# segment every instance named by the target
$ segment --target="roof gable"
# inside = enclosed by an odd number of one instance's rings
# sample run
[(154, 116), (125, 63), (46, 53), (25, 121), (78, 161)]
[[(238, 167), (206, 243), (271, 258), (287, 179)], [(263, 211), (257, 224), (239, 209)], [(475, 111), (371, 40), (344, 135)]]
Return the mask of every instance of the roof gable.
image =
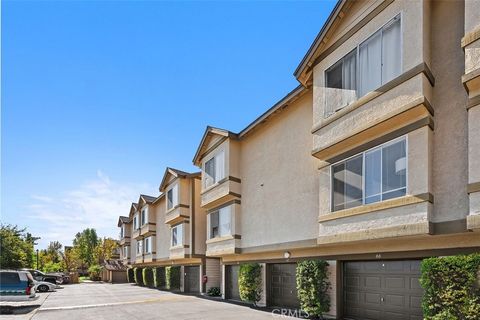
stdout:
[(154, 197), (146, 195), (141, 194), (138, 201), (138, 207), (142, 207), (146, 204), (150, 204), (154, 202), (156, 199), (156, 197)]
[(193, 163), (198, 166), (205, 153), (207, 153), (211, 148), (216, 146), (220, 143), (229, 138), (237, 139), (238, 135), (230, 131), (224, 129), (216, 128), (208, 125), (203, 135), (193, 159)]
[(126, 224), (130, 222), (130, 221), (129, 217), (123, 216), (119, 216), (118, 225), (118, 227), (121, 227), (122, 224)]
[(132, 203), (130, 208), (129, 217), (130, 218), (132, 218), (134, 213), (136, 212), (138, 208), (138, 204), (136, 203)]
[(195, 173), (190, 173), (180, 170), (168, 167), (167, 167), (164, 174), (163, 178), (159, 187), (160, 192), (164, 192), (169, 183), (170, 182), (177, 178), (183, 178), (196, 177), (200, 175), (199, 171)]

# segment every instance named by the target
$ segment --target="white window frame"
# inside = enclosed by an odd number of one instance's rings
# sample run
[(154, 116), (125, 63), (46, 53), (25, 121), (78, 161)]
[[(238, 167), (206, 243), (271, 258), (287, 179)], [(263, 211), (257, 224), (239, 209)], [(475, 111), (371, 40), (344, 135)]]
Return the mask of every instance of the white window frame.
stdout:
[[(182, 222), (181, 224), (175, 225), (171, 230), (171, 238), (170, 243), (171, 241), (171, 247), (175, 247), (183, 245), (183, 235), (184, 227)], [(174, 229), (176, 233), (176, 239), (177, 243), (175, 244), (174, 245), (173, 239)], [(179, 238), (179, 234), (178, 230), (181, 229), (181, 233)]]
[(140, 216), (141, 217), (140, 222), (141, 226), (148, 224), (149, 218), (148, 214), (149, 214), (148, 210), (148, 206), (145, 206), (141, 209)]
[(120, 233), (120, 239), (123, 239), (125, 236), (125, 226), (126, 225), (122, 224), (120, 230), (121, 228)]
[(151, 237), (148, 237), (144, 239), (144, 253), (147, 254), (148, 254), (152, 253), (152, 249), (151, 245), (152, 241), (151, 242)]
[[(398, 12), (385, 23), (380, 26), (380, 27), (370, 34), (362, 41), (343, 56), (337, 60), (324, 70), (324, 84), (326, 89), (327, 83), (327, 72), (332, 69), (335, 65), (341, 61), (356, 49), (356, 68), (355, 72), (356, 82), (356, 89), (357, 100), (369, 93), (368, 92), (361, 96), (359, 91), (360, 89), (360, 69), (359, 65), (360, 57), (360, 46), (368, 41), (375, 35), (379, 32), (382, 32), (383, 29), (396, 18), (399, 17), (400, 19), (400, 69), (401, 71), (399, 75), (403, 74), (403, 66), (404, 48), (403, 44), (404, 40), (404, 26), (403, 11)], [(324, 117), (326, 118), (330, 116), (336, 112), (342, 109), (347, 106), (337, 107), (335, 112), (331, 113), (327, 113), (326, 105), (328, 102), (324, 99), (325, 106), (324, 107)], [(385, 84), (382, 79), (381, 86)], [(376, 88), (372, 90), (379, 89)]]
[[(409, 194), (409, 183), (408, 176), (409, 170), (408, 166), (409, 158), (408, 139), (408, 135), (404, 135), (381, 144), (356, 154), (349, 157), (336, 162), (330, 165), (330, 212), (337, 212), (346, 209), (342, 209), (334, 211), (333, 194), (334, 194), (333, 185), (333, 167), (339, 164), (347, 161), (360, 155), (362, 155), (362, 205), (365, 205), (365, 154), (378, 149), (383, 148), (396, 143), (402, 140), (405, 140), (406, 158), (405, 196)], [(379, 203), (386, 200), (382, 200), (374, 202), (368, 204)], [(403, 189), (403, 187), (401, 188), (389, 191), (392, 192), (398, 190)], [(360, 207), (357, 206), (353, 208)]]
[(136, 248), (136, 255), (139, 256), (143, 254), (143, 241), (139, 240), (141, 241), (137, 241)]
[(140, 228), (139, 221), (138, 213), (135, 213), (133, 219), (133, 226), (134, 230), (138, 230)]
[[(171, 187), (171, 188), (167, 190), (166, 198), (166, 202), (167, 210), (170, 210), (178, 206), (179, 202), (179, 187), (178, 182)], [(171, 192), (172, 194), (172, 202), (170, 205), (169, 197), (169, 193)]]
[[(206, 189), (211, 187), (217, 184), (227, 176), (226, 151), (224, 147), (222, 147), (210, 156), (206, 158), (202, 165), (203, 184), (203, 188)], [(207, 162), (214, 160), (214, 164), (213, 168), (214, 172), (213, 182), (209, 183), (210, 180), (207, 177), (206, 166)], [(217, 166), (222, 161), (216, 160), (223, 156), (223, 170), (220, 172), (223, 172), (223, 175), (216, 174), (219, 170)]]
[(123, 250), (123, 254), (124, 256), (122, 257), (127, 258), (128, 258), (128, 248), (129, 248), (128, 246), (124, 246)]
[[(209, 239), (212, 239), (232, 235), (232, 205), (222, 207), (213, 211), (209, 214), (209, 231), (208, 229), (209, 235)], [(228, 214), (229, 218), (230, 229), (228, 233), (224, 234), (221, 233), (222, 227), (221, 229), (222, 221), (222, 217), (225, 217), (221, 213), (222, 210), (228, 210), (229, 216)], [(218, 214), (218, 235), (214, 236), (213, 237), (212, 226), (212, 218), (214, 214)]]

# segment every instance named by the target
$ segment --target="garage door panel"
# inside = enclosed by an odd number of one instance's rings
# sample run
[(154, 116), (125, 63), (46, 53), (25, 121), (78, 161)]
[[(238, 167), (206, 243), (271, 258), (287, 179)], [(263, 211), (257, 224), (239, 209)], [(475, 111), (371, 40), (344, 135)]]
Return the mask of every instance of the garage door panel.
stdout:
[(296, 287), (296, 264), (289, 263), (287, 264), (272, 264), (268, 266), (269, 290), (269, 295), (268, 299), (271, 306), (279, 307), (298, 308), (299, 304)]
[(421, 301), (423, 292), (418, 280), (420, 273), (419, 267), (420, 261), (369, 261), (363, 262), (348, 262), (344, 264), (344, 313), (346, 318), (360, 320), (387, 319), (399, 319), (422, 318)]
[(185, 292), (190, 293), (200, 293), (200, 276), (199, 271), (200, 273), (200, 267), (198, 266), (187, 266), (189, 267), (184, 267), (185, 273), (184, 284), (185, 282)]
[(381, 286), (381, 277), (375, 276), (368, 276), (364, 278), (364, 286), (368, 288), (380, 288)]
[(241, 300), (240, 297), (238, 283), (239, 265), (231, 265), (225, 267), (226, 286), (225, 291), (227, 300), (228, 299), (237, 300)]

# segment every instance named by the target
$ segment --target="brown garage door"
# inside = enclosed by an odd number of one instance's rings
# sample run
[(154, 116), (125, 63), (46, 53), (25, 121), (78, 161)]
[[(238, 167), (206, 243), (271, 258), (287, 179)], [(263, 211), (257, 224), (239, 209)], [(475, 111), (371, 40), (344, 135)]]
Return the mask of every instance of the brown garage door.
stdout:
[(268, 265), (268, 284), (269, 288), (268, 293), (268, 304), (273, 307), (298, 308), (299, 306), (299, 301), (297, 296), (296, 283), (296, 263), (289, 263), (287, 264), (272, 264)]
[(240, 298), (238, 282), (239, 269), (239, 265), (231, 265), (225, 267), (225, 275), (226, 279), (225, 286), (226, 299), (238, 300), (242, 300)]
[(185, 292), (188, 293), (200, 293), (200, 283), (199, 278), (200, 280), (200, 267), (198, 266), (185, 266), (184, 268), (185, 276), (184, 280)]
[(365, 320), (381, 320), (385, 319), (394, 320), (422, 320), (421, 299), (423, 291), (419, 284), (420, 270), (420, 261), (414, 260), (412, 261), (388, 261), (348, 262), (344, 264), (344, 315), (345, 319)]

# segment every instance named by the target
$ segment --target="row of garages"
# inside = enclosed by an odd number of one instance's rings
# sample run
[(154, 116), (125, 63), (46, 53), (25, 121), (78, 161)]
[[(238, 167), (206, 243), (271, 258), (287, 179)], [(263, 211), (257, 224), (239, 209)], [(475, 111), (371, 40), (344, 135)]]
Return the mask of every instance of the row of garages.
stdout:
[[(419, 282), (420, 272), (420, 260), (389, 260), (387, 261), (358, 261), (337, 263), (337, 280), (332, 291), (336, 294), (332, 299), (338, 304), (344, 319), (371, 320), (423, 319), (421, 305), (421, 300), (423, 292)], [(279, 308), (300, 309), (300, 303), (297, 296), (296, 283), (296, 263), (274, 263), (266, 265), (266, 305), (273, 308)], [(225, 299), (240, 300), (238, 284), (239, 265), (226, 265), (225, 270)]]

